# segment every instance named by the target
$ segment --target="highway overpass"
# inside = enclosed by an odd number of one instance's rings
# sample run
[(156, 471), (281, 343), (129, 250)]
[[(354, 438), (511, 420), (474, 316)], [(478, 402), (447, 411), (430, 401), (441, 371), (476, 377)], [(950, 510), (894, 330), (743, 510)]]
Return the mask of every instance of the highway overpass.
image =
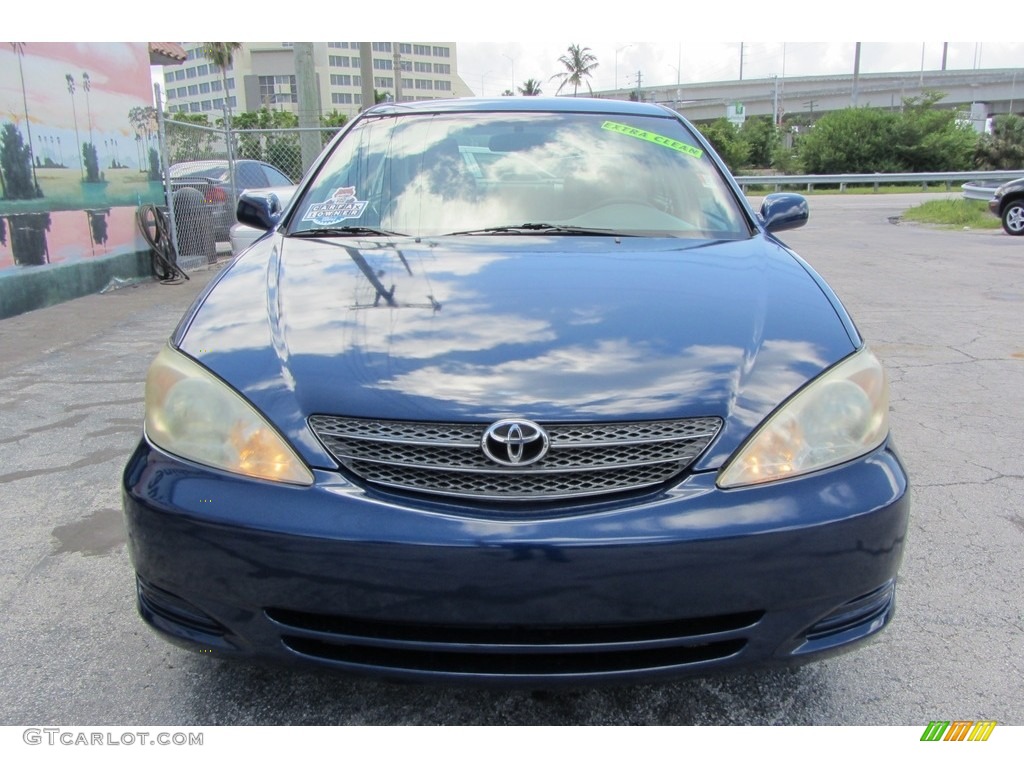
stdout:
[[(969, 111), (972, 103), (983, 104), (986, 116), (1015, 112), (1024, 113), (1024, 69), (973, 69), (860, 74), (855, 83), (853, 74), (800, 77), (779, 77), (703, 83), (657, 85), (643, 88), (643, 101), (663, 103), (676, 109), (693, 122), (726, 117), (730, 105), (742, 104), (747, 116), (772, 115), (777, 103), (780, 114), (791, 118), (799, 114), (807, 123), (822, 113), (857, 105), (898, 109), (906, 98), (919, 96), (926, 91), (937, 91), (945, 94), (939, 105)], [(595, 92), (595, 97), (628, 99), (635, 88), (622, 88), (612, 91)]]

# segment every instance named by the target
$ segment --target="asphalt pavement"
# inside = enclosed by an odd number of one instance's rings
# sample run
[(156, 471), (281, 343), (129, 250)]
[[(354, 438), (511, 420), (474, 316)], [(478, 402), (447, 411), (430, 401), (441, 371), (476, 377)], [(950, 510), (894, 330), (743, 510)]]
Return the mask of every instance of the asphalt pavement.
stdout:
[(995, 231), (944, 230), (889, 222), (923, 195), (851, 195), (810, 197), (811, 223), (782, 237), (830, 281), (891, 374), (892, 426), (912, 481), (911, 521), (894, 622), (876, 641), (855, 652), (802, 667), (693, 679), (667, 684), (547, 692), (478, 690), (389, 684), (328, 673), (253, 666), (187, 653), (157, 638), (135, 614), (133, 572), (127, 556), (119, 492), (119, 474), (141, 433), (144, 371), (186, 308), (217, 270), (198, 271), (182, 286), (151, 283), (94, 296), (0, 321), (0, 604), (0, 725), (494, 724), (740, 724), (925, 725), (932, 720), (995, 720), (1002, 724), (1024, 725), (1024, 511), (1024, 463), (1022, 459), (1024, 356), (1024, 240)]

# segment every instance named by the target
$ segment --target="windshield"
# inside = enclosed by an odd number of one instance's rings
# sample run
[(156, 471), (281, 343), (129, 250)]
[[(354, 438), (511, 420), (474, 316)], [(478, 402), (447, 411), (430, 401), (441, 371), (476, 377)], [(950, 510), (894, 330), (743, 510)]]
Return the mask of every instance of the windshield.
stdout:
[(745, 238), (751, 233), (721, 173), (686, 127), (675, 118), (557, 113), (473, 113), (467, 114), (389, 115), (363, 120), (341, 141), (300, 202), (290, 226), (289, 233), (374, 230), (413, 236), (439, 236), (448, 234), (559, 233), (642, 235), (722, 239)]

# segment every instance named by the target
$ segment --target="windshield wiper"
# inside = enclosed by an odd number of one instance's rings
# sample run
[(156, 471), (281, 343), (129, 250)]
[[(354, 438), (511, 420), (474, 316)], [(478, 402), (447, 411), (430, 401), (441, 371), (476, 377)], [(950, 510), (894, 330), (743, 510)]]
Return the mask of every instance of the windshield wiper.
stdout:
[(290, 233), (290, 236), (297, 237), (339, 237), (369, 235), (372, 236), (397, 236), (402, 237), (407, 236), (402, 233), (376, 228), (361, 226), (343, 226), (341, 227), (324, 227), (298, 231)]
[(512, 234), (567, 234), (574, 235), (621, 236), (633, 237), (633, 234), (625, 233), (608, 228), (600, 228), (529, 222), (523, 224), (492, 227), (473, 230), (459, 231), (448, 233), (448, 235)]

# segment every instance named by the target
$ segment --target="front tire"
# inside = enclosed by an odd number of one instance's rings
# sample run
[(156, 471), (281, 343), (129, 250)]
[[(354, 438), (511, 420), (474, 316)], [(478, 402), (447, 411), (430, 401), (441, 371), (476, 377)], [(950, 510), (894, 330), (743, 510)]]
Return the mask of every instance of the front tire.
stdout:
[(1016, 200), (1007, 204), (1003, 211), (1001, 219), (1004, 231), (1009, 235), (1018, 236), (1024, 235), (1024, 200)]

